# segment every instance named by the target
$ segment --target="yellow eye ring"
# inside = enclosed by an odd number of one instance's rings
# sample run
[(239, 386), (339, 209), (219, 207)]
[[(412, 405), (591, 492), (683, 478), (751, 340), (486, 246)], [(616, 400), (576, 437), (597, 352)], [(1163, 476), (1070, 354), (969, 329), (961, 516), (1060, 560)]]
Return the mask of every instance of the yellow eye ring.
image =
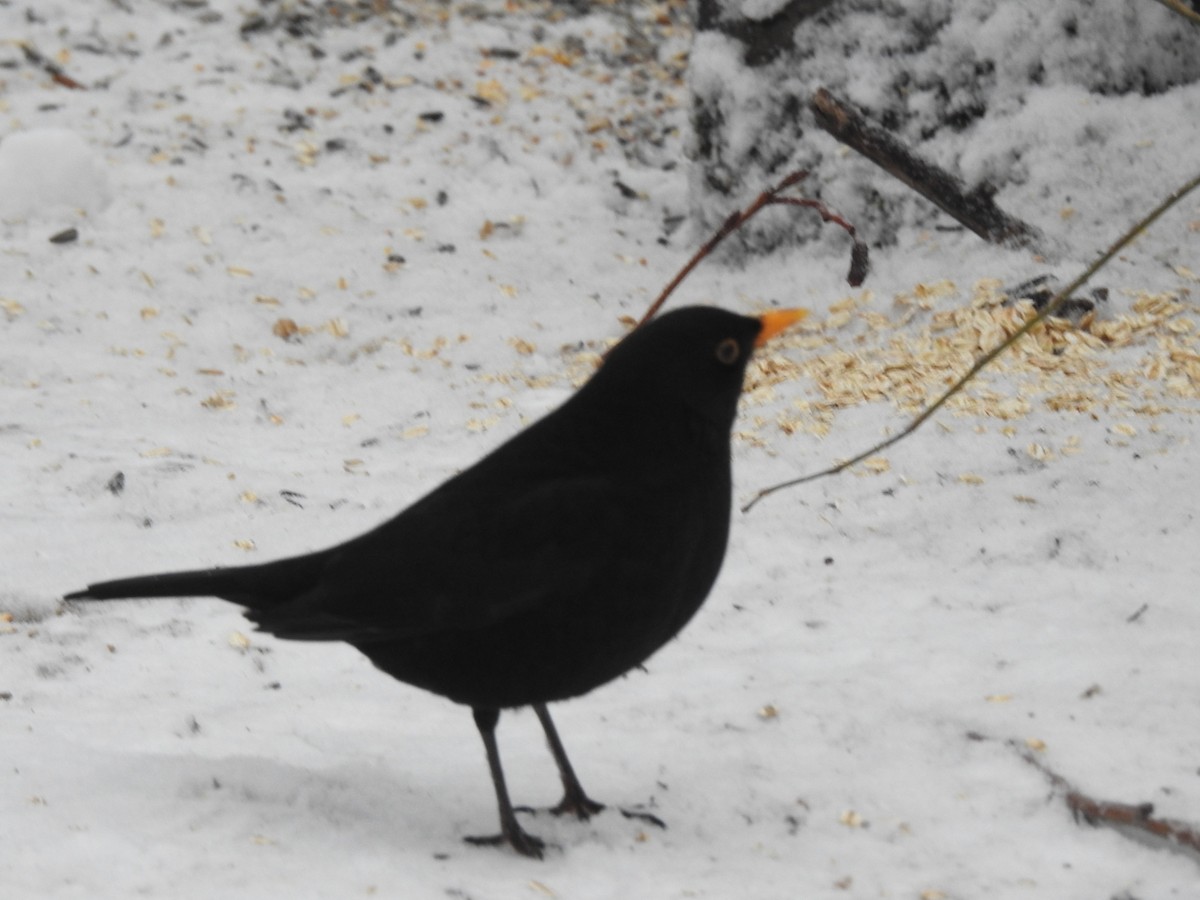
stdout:
[(741, 354), (741, 348), (737, 340), (733, 338), (727, 338), (719, 342), (715, 349), (715, 354), (718, 361), (725, 365), (732, 365), (738, 360)]

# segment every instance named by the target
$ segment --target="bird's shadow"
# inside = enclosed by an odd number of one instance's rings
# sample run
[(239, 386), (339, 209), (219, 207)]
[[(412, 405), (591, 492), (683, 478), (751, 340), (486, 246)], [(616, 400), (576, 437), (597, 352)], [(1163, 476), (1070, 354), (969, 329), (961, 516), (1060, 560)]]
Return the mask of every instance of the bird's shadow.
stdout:
[[(256, 840), (300, 846), (314, 841), (327, 851), (331, 843), (352, 845), (359, 850), (373, 846), (390, 855), (401, 849), (442, 859), (485, 850), (471, 848), (461, 839), (493, 827), (494, 810), (475, 796), (484, 797), (473, 780), (444, 778), (434, 771), (418, 782), (398, 778), (390, 766), (369, 762), (322, 768), (299, 765), (255, 756), (239, 755), (209, 758), (177, 757), (165, 762), (174, 772), (181, 813), (191, 830), (243, 833)], [(624, 808), (611, 805), (583, 822), (572, 814), (554, 815), (551, 807), (519, 807), (552, 851), (589, 841), (605, 844), (640, 839), (641, 827), (667, 828), (663, 820), (641, 805)], [(463, 806), (447, 819), (447, 804)]]

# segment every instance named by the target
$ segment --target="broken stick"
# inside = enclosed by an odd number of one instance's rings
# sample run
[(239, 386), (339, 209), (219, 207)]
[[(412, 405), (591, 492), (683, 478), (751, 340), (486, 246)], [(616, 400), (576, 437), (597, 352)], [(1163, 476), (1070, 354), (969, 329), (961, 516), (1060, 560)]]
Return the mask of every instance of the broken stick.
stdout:
[[(1082, 820), (1092, 826), (1104, 825), (1131, 828), (1163, 841), (1172, 849), (1180, 848), (1191, 853), (1200, 853), (1200, 831), (1190, 824), (1154, 817), (1154, 807), (1152, 803), (1130, 804), (1093, 798), (1079, 790), (1026, 747), (1019, 742), (1011, 740), (1006, 743), (1027, 762), (1047, 777), (1055, 791), (1060, 793), (1076, 821)], [(973, 738), (983, 738), (977, 735), (968, 735)]]
[(73, 90), (86, 90), (85, 86), (69, 76), (62, 68), (42, 54), (31, 44), (27, 41), (16, 41), (28, 62), (40, 68), (48, 74), (55, 83)]
[(930, 201), (970, 230), (991, 243), (1038, 250), (1045, 240), (1037, 229), (1005, 213), (994, 204), (991, 190), (985, 185), (969, 192), (961, 180), (932, 163), (920, 158), (891, 133), (869, 121), (861, 111), (822, 88), (816, 91), (809, 102), (818, 125), (838, 140), (860, 153)]

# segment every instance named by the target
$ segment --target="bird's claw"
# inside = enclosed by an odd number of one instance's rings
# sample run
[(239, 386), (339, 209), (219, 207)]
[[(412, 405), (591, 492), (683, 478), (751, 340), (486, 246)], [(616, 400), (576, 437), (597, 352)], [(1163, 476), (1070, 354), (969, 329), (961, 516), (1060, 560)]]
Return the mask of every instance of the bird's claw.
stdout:
[(568, 814), (573, 815), (581, 821), (588, 821), (592, 815), (597, 814), (605, 809), (605, 805), (589, 798), (580, 791), (578, 795), (567, 793), (558, 804), (549, 810), (554, 816), (560, 816)]
[[(558, 804), (548, 810), (554, 816), (573, 815), (581, 821), (588, 821), (591, 817), (607, 809), (606, 805), (593, 800), (583, 794), (577, 795), (566, 794)], [(627, 819), (636, 820), (666, 830), (668, 825), (660, 818), (649, 812), (638, 810), (633, 810), (617, 807), (618, 811)], [(515, 812), (536, 815), (539, 810), (529, 806), (514, 807)]]
[(465, 841), (475, 846), (498, 846), (506, 844), (520, 854), (524, 856), (539, 860), (543, 858), (543, 851), (546, 845), (543, 840), (519, 828), (509, 829), (499, 834), (483, 836), (464, 836)]
[(620, 811), (623, 816), (628, 819), (636, 819), (665, 830), (667, 829), (667, 825), (663, 820), (651, 813), (642, 811), (628, 810), (621, 808)]

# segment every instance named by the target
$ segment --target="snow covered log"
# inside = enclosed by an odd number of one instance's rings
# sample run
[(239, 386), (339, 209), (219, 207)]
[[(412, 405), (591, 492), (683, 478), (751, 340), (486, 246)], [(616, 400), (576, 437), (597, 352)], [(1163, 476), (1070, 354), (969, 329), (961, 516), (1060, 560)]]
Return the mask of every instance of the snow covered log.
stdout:
[[(697, 0), (695, 42), (690, 63), (694, 161), (689, 187), (692, 218), (703, 232), (716, 226), (733, 209), (788, 170), (810, 169), (806, 190), (842, 211), (871, 244), (890, 245), (901, 227), (958, 228), (952, 220), (891, 176), (847, 150), (815, 126), (808, 102), (822, 86), (847, 99), (931, 163), (960, 178), (969, 193), (992, 197), (1012, 215), (1052, 226), (1069, 200), (1067, 191), (1094, 188), (1080, 172), (1064, 171), (1063, 197), (1036, 197), (1023, 192), (1029, 155), (1057, 142), (1076, 147), (1090, 143), (1096, 156), (1129, 152), (1112, 143), (1103, 104), (1115, 98), (1157, 94), (1200, 79), (1195, 26), (1158, 4), (1103, 0), (1056, 0), (1034, 5), (1005, 3), (1000, 0), (926, 0), (902, 4), (871, 0)], [(743, 248), (763, 250), (792, 238), (808, 240), (822, 233), (818, 224), (770, 216), (738, 235)]]

